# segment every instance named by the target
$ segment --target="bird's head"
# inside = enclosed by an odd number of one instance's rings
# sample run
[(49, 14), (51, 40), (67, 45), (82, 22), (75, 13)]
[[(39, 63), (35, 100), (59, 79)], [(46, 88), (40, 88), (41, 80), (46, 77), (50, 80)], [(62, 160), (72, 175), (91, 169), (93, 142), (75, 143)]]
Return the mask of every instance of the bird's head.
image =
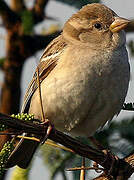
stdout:
[(113, 11), (109, 8), (104, 5), (96, 3), (95, 3), (84, 6), (80, 11), (79, 11), (70, 18), (65, 24), (63, 30), (63, 35), (64, 37), (68, 42), (84, 46), (84, 45), (94, 47), (98, 47), (103, 46), (104, 48), (108, 46), (111, 46), (112, 42), (114, 44), (120, 44), (125, 43), (125, 36), (123, 32), (123, 30), (127, 25), (129, 22), (129, 20), (120, 17)]

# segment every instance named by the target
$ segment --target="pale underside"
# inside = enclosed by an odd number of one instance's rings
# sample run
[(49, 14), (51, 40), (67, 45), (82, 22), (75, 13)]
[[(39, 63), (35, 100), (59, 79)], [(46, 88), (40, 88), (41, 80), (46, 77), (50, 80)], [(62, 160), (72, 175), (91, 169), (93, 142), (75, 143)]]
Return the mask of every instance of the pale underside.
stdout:
[[(123, 47), (123, 55), (124, 59), (120, 59), (120, 51), (115, 51), (113, 55), (108, 49), (107, 53), (105, 50), (100, 52), (92, 51), (89, 49), (84, 50), (84, 48), (80, 50), (74, 47), (66, 46), (66, 44), (61, 41), (62, 37), (58, 37), (57, 41), (55, 40), (49, 45), (41, 59), (41, 63), (44, 63), (44, 67), (39, 67), (40, 71), (41, 87), (41, 91), (44, 111), (45, 117), (49, 119), (55, 126), (55, 128), (61, 131), (70, 133), (71, 134), (79, 136), (89, 136), (93, 134), (100, 127), (104, 125), (107, 121), (112, 119), (115, 114), (119, 113), (125, 99), (128, 87), (129, 77), (129, 70), (128, 59), (125, 47)], [(25, 100), (24, 109), (26, 109), (26, 104), (30, 103), (29, 113), (33, 113), (35, 117), (41, 119), (41, 110), (39, 100), (38, 90), (37, 89), (36, 74), (31, 84), (27, 94), (29, 96)], [(58, 52), (52, 50), (51, 45), (55, 43), (56, 48), (58, 48)], [(59, 38), (62, 43), (60, 45), (58, 38)], [(46, 71), (45, 74), (43, 68), (45, 67)], [(48, 51), (50, 46), (51, 52)], [(71, 55), (69, 52), (72, 51)]]

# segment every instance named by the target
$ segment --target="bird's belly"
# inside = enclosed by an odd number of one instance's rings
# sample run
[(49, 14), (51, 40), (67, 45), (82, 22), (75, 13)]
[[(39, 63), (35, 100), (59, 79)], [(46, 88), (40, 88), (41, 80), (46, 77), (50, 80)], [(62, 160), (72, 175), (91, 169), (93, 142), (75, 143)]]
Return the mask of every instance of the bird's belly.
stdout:
[[(49, 79), (43, 82), (42, 83), (42, 96), (45, 116), (55, 125), (56, 129), (60, 130), (64, 132), (69, 132), (81, 121), (86, 117), (89, 110), (91, 101), (93, 101), (94, 95), (93, 91), (89, 93), (89, 82), (85, 82), (87, 81), (82, 78), (78, 78), (77, 74), (73, 73), (65, 80), (64, 78), (59, 79), (56, 77), (52, 80), (51, 78), (51, 82)], [(36, 118), (41, 118), (41, 111), (38, 111), (37, 104), (39, 104), (38, 91), (36, 91), (32, 98), (32, 102), (30, 108), (34, 112), (29, 112), (35, 114)]]
[(112, 119), (114, 115), (118, 114), (120, 111), (124, 101), (124, 97), (122, 96), (119, 97), (114, 90), (114, 92), (107, 92), (107, 90), (102, 91), (104, 92), (98, 92), (98, 94), (96, 97), (94, 102), (90, 108), (85, 119), (78, 124), (73, 130), (72, 128), (72, 133), (75, 135), (79, 134), (79, 136), (89, 136), (93, 135), (96, 131), (98, 129), (104, 126), (107, 121)]
[[(75, 135), (89, 136), (94, 133), (101, 126), (107, 121), (111, 119), (115, 114), (119, 112), (121, 108), (125, 98), (128, 86), (129, 76), (129, 69), (123, 73), (124, 69), (128, 67), (127, 65), (121, 68), (120, 66), (121, 74), (119, 70), (118, 72), (118, 67), (116, 67), (117, 70), (113, 73), (108, 72), (104, 70), (100, 73), (91, 68), (87, 73), (84, 73), (84, 70), (71, 72), (69, 74), (64, 72), (64, 75), (60, 76), (60, 77), (55, 74), (53, 77), (49, 76), (42, 82), (41, 87), (42, 97), (43, 101), (43, 105), (45, 116), (55, 125), (56, 129), (64, 132), (68, 132)], [(35, 117), (41, 119), (41, 111), (38, 106), (39, 106), (39, 99), (38, 92), (37, 89), (32, 98), (32, 102), (31, 103), (29, 112), (35, 114)]]

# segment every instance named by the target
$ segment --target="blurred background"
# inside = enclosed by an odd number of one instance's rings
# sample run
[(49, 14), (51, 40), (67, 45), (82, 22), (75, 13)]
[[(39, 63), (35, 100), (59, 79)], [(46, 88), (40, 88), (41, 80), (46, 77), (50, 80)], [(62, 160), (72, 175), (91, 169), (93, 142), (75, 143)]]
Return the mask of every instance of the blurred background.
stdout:
[[(0, 0), (0, 112), (7, 114), (19, 113), (21, 107), (26, 89), (32, 77), (41, 55), (42, 55), (44, 49), (50, 41), (58, 35), (67, 19), (85, 4), (96, 2), (105, 4), (112, 9), (119, 15), (132, 20), (131, 26), (126, 29), (127, 37), (127, 46), (130, 58), (131, 74), (131, 79), (128, 94), (125, 102), (134, 102), (134, 51), (134, 0), (105, 0), (101, 1), (97, 0)], [(5, 180), (38, 180), (48, 179), (53, 180), (78, 180), (80, 171), (74, 172), (68, 172), (64, 170), (71, 167), (77, 167), (81, 166), (81, 158), (70, 153), (59, 149), (53, 148), (47, 145), (43, 145), (37, 152), (30, 167), (26, 171), (16, 167), (6, 171), (6, 172), (2, 179)], [(130, 111), (123, 111), (112, 121), (110, 125), (105, 127), (102, 131), (98, 132), (95, 136), (105, 147), (109, 147), (112, 151), (120, 157), (124, 157), (134, 150), (134, 112)], [(96, 173), (87, 171), (86, 179), (91, 179), (97, 175)], [(2, 137), (0, 139), (0, 149), (3, 145), (8, 139), (8, 137)], [(86, 160), (86, 165), (90, 166), (92, 162)], [(87, 140), (82, 140), (88, 144)], [(129, 179), (134, 179), (134, 176)]]

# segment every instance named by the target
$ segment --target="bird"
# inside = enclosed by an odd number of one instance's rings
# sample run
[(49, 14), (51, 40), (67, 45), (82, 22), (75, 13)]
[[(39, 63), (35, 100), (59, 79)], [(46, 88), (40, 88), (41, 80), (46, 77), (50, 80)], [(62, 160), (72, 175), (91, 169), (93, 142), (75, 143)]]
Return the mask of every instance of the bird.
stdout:
[[(112, 120), (114, 116), (119, 114), (123, 105), (128, 89), (130, 77), (130, 68), (126, 46), (126, 37), (124, 29), (130, 21), (117, 15), (113, 10), (102, 4), (98, 3), (92, 3), (82, 7), (81, 9), (70, 17), (64, 25), (62, 33), (56, 38), (49, 43), (40, 59), (38, 66), (43, 109), (45, 114), (45, 118), (49, 120), (54, 126), (58, 130), (62, 132), (67, 133), (72, 136), (80, 136), (89, 137), (93, 135), (99, 128), (104, 126), (106, 122)], [(39, 142), (32, 141), (22, 138), (11, 154), (6, 165), (8, 168), (17, 165), (22, 168), (27, 168), (39, 144)], [(24, 99), (24, 103), (21, 112), (33, 114), (36, 119), (41, 119), (41, 114), (40, 101), (37, 80), (37, 73), (36, 71), (26, 92)]]

